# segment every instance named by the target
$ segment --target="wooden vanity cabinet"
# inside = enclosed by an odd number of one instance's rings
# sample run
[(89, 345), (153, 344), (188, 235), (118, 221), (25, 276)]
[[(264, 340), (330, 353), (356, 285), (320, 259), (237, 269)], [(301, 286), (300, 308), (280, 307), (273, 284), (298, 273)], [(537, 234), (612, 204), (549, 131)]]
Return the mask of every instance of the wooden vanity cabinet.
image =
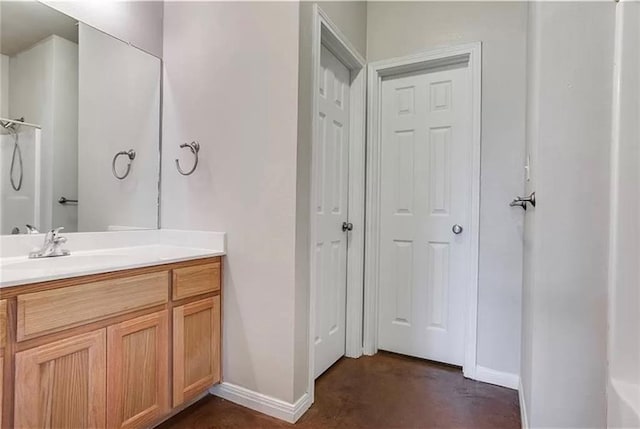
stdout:
[[(216, 257), (173, 264), (50, 282), (46, 284), (27, 285), (0, 291), (0, 312), (0, 405), (2, 428), (130, 428), (151, 427), (182, 408), (220, 380), (221, 322), (221, 257)], [(135, 292), (117, 296), (116, 290), (129, 291)], [(82, 300), (96, 312), (80, 306)]]
[(173, 309), (173, 406), (176, 407), (198, 395), (215, 383), (220, 382), (220, 296), (218, 295), (177, 307)]

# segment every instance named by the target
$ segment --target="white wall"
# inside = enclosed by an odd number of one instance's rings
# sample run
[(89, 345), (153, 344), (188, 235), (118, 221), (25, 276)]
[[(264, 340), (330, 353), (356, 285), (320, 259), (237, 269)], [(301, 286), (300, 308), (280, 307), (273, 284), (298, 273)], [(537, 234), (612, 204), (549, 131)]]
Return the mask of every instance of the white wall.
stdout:
[(640, 255), (640, 178), (639, 168), (640, 158), (640, 70), (640, 3), (624, 1), (616, 5), (616, 50), (614, 82), (614, 98), (612, 167), (611, 256), (610, 260), (609, 319), (609, 383), (607, 419), (609, 427), (640, 427), (640, 336), (637, 331), (640, 324), (640, 273), (638, 266)]
[(527, 213), (526, 235), (522, 370), (522, 381), (529, 427), (606, 427), (606, 374), (608, 225), (609, 215), (609, 153), (611, 137), (611, 108), (613, 49), (614, 2), (550, 3), (531, 3), (529, 79), (527, 148), (533, 154), (531, 190), (536, 190), (538, 206)]
[[(223, 380), (290, 402), (294, 402), (294, 304), (298, 66), (299, 3), (234, 2), (166, 2), (165, 6), (164, 49), (165, 72), (164, 77), (162, 196), (162, 228), (169, 228), (226, 231), (228, 243), (224, 280)], [(201, 146), (199, 167), (193, 175), (184, 178), (175, 170), (174, 159), (180, 157), (185, 164), (191, 161), (188, 151), (178, 149), (179, 144), (197, 139)]]
[(482, 73), (482, 130), (479, 289), (477, 364), (481, 366), (514, 375), (519, 374), (522, 270), (522, 233), (523, 215), (520, 209), (509, 208), (508, 203), (517, 195), (522, 195), (524, 189), (522, 168), (524, 156), (526, 71), (526, 3), (508, 2), (369, 2), (368, 6), (367, 39), (367, 61), (374, 61), (421, 52), (434, 47), (481, 41), (483, 50)]
[[(81, 23), (79, 30), (79, 85), (78, 156), (78, 231), (104, 231), (114, 227), (141, 228), (157, 228), (160, 124), (160, 87), (161, 61), (155, 57)], [(112, 161), (116, 152), (131, 150), (137, 151), (129, 174), (124, 180), (119, 180), (112, 174)], [(115, 165), (119, 174), (124, 174), (129, 158), (121, 155)]]
[(41, 0), (41, 2), (50, 6), (78, 20), (132, 44), (159, 57), (162, 57), (163, 5), (162, 1), (111, 1), (107, 0), (95, 1), (83, 1), (79, 0), (71, 1)]

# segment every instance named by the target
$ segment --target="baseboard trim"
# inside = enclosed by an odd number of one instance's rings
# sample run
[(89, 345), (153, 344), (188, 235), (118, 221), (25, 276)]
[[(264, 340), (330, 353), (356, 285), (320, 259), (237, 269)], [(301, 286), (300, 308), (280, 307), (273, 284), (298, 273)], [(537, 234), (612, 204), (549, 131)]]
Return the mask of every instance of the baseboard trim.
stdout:
[(520, 380), (518, 374), (507, 373), (484, 367), (478, 365), (475, 369), (473, 379), (483, 382), (492, 384), (517, 390), (520, 384)]
[(520, 406), (521, 423), (522, 429), (528, 429), (529, 427), (527, 414), (526, 403), (524, 395), (524, 389), (521, 381), (520, 381), (518, 389), (519, 402)]
[(290, 423), (294, 423), (308, 410), (311, 405), (310, 395), (307, 392), (294, 403), (290, 403), (231, 383), (225, 382), (212, 387), (209, 392), (214, 395), (262, 413), (285, 421)]

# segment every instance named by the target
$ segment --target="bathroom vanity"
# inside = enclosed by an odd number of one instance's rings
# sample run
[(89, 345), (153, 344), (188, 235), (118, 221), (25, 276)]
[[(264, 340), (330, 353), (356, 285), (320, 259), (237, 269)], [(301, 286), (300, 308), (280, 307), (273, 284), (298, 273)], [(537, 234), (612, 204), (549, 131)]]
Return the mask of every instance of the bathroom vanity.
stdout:
[[(160, 229), (161, 101), (162, 60), (122, 34), (109, 34), (109, 21), (140, 26), (138, 15), (125, 5), (108, 4), (108, 13), (92, 13), (90, 8), (48, 4), (34, 0), (0, 3), (0, 40), (0, 74), (3, 86), (0, 108), (0, 302), (0, 428), (140, 428), (153, 426), (202, 397), (213, 384), (220, 382), (222, 281), (225, 233)], [(192, 181), (198, 162), (199, 142), (171, 141), (180, 154), (173, 168), (162, 172), (166, 180)], [(147, 2), (147, 13), (162, 12), (162, 3)]]
[[(72, 252), (71, 256), (33, 260), (18, 257), (0, 258), (0, 366), (2, 427), (136, 428), (153, 426), (197, 400), (214, 384), (220, 382), (221, 335), (222, 251), (166, 245), (148, 245), (123, 248)], [(32, 281), (28, 276), (38, 276), (38, 263), (45, 267), (40, 273), (54, 280)], [(139, 232), (137, 236), (160, 235), (162, 231)], [(66, 266), (65, 272), (52, 270), (48, 265)], [(11, 271), (22, 270), (23, 280), (19, 280)], [(117, 264), (117, 255), (124, 256), (121, 266)], [(89, 270), (96, 273), (78, 275)]]

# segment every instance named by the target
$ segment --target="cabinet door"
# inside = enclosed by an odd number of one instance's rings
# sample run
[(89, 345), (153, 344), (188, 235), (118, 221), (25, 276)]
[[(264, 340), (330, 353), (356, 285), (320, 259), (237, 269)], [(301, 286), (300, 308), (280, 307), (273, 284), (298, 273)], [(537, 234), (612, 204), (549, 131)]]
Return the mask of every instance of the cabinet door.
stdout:
[(15, 357), (15, 419), (14, 426), (18, 428), (105, 428), (106, 380), (106, 331), (102, 329), (17, 353)]
[(168, 360), (169, 350), (168, 339), (168, 310), (162, 311), (139, 317), (107, 328), (107, 348), (108, 352), (107, 373), (107, 427), (112, 428), (130, 428), (147, 426), (170, 410)]
[(215, 296), (178, 307), (173, 309), (173, 405), (177, 406), (201, 393), (215, 383), (220, 381), (220, 296)]

